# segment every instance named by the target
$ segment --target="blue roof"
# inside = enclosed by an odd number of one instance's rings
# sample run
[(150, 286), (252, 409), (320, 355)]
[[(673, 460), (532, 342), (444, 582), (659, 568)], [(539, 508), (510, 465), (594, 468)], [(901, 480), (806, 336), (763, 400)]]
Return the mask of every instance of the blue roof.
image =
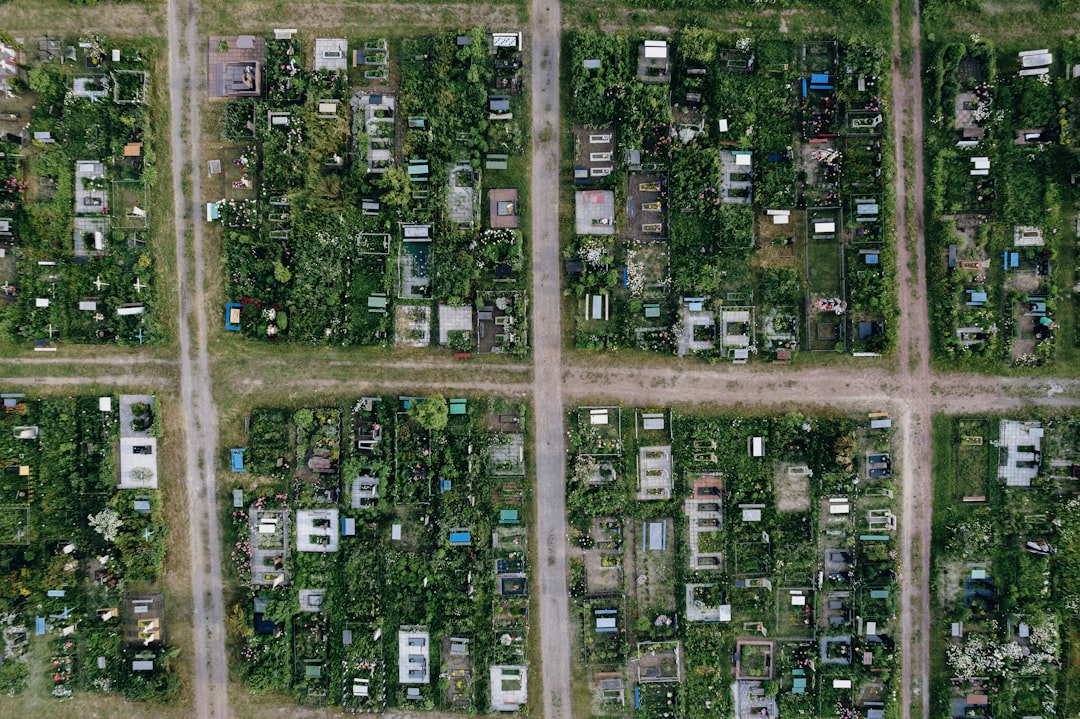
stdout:
[(230, 315), (234, 309), (239, 311), (241, 308), (241, 304), (237, 302), (228, 302), (225, 307), (225, 329), (229, 331), (240, 331), (240, 327), (238, 323), (230, 323)]
[(231, 468), (232, 472), (237, 473), (246, 473), (246, 470), (244, 466), (244, 455), (247, 449), (241, 448), (230, 448)]
[(827, 84), (829, 81), (829, 73), (812, 73), (810, 81), (813, 84)]
[(459, 532), (450, 532), (449, 537), (450, 544), (469, 544), (471, 541), (471, 534), (467, 531), (461, 531)]

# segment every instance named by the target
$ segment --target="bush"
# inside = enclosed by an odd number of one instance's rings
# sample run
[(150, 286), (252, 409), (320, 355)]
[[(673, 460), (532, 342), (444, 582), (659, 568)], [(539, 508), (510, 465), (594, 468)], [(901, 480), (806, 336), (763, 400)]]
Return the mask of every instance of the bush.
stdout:
[(0, 667), (0, 693), (6, 696), (13, 697), (23, 692), (26, 686), (28, 674), (28, 668), (25, 662), (15, 659), (6, 659)]
[(308, 430), (313, 424), (314, 420), (314, 416), (312, 411), (308, 409), (301, 409), (293, 414), (293, 420), (297, 427), (302, 430)]

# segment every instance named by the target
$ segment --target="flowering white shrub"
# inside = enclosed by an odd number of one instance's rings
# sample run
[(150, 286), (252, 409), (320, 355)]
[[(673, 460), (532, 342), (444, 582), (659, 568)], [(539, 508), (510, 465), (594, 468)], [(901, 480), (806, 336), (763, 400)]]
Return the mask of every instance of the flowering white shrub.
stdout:
[(607, 251), (603, 239), (597, 236), (589, 236), (584, 239), (581, 247), (578, 253), (580, 258), (590, 267), (596, 269), (600, 269), (607, 266)]
[(627, 285), (632, 297), (640, 297), (644, 288), (644, 262), (637, 259), (637, 251), (630, 249), (627, 253)]
[(89, 526), (100, 534), (106, 542), (111, 542), (115, 541), (119, 528), (123, 523), (118, 513), (113, 509), (107, 507), (96, 515), (88, 515)]

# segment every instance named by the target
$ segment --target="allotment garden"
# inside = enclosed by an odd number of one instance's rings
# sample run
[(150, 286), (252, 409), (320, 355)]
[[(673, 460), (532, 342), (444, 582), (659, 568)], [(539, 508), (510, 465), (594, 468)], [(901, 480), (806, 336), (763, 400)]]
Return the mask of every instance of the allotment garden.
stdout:
[(1076, 485), (1080, 470), (1080, 421), (1073, 417), (941, 417), (935, 418), (932, 604), (933, 618), (931, 641), (932, 712), (941, 715), (988, 717), (1067, 716), (1080, 710), (1080, 677), (1077, 673), (1080, 630), (1075, 615), (1080, 593), (1076, 578), (1080, 554), (1080, 494)]
[(592, 716), (694, 717), (811, 716), (848, 718), (894, 711), (898, 670), (898, 541), (888, 419), (828, 419), (792, 414), (779, 417), (697, 416), (660, 408), (638, 409), (581, 406), (569, 415), (570, 441), (567, 504), (570, 529), (570, 590), (582, 649), (583, 681), (592, 693)]
[(1071, 45), (1054, 53), (1044, 48), (1003, 51), (973, 34), (961, 41), (931, 45), (926, 79), (928, 184), (927, 191), (927, 263), (934, 357), (947, 365), (983, 369), (1043, 365), (1052, 361), (1060, 348), (1076, 346), (1080, 340), (1070, 318), (1074, 311), (1074, 228), (1064, 209), (1072, 200), (1077, 163), (1071, 130), (1076, 120), (1074, 64), (1080, 56)]
[(47, 347), (53, 342), (140, 344), (160, 342), (163, 330), (154, 317), (157, 282), (152, 251), (146, 246), (160, 212), (149, 204), (156, 178), (154, 112), (148, 102), (157, 51), (151, 44), (116, 43), (102, 36), (44, 38), (34, 47), (0, 35), (0, 95), (0, 304), (10, 336)]
[(892, 239), (886, 68), (884, 50), (876, 45), (827, 39), (765, 40), (688, 28), (671, 38), (579, 33), (568, 36), (575, 220), (573, 235), (563, 244), (568, 301), (577, 347), (616, 349), (629, 347), (745, 363), (753, 356), (788, 362), (798, 350), (885, 353), (894, 347), (896, 307)]
[(117, 692), (129, 700), (171, 700), (179, 687), (171, 665), (177, 650), (168, 647), (163, 595), (157, 588), (165, 553), (166, 530), (158, 484), (156, 452), (160, 424), (154, 397), (133, 395), (37, 399), (4, 393), (0, 429), (0, 650), (0, 692), (11, 695), (25, 691), (28, 685), (61, 701), (81, 692)]
[(528, 162), (528, 128), (520, 33), (489, 33), (476, 29), (466, 33), (407, 38), (403, 40), (316, 38), (310, 43), (286, 31), (273, 39), (253, 36), (210, 37), (208, 47), (211, 98), (223, 100), (224, 145), (208, 167), (210, 187), (222, 199), (208, 204), (207, 219), (221, 221), (226, 268), (226, 329), (266, 341), (353, 345), (448, 346), (460, 352), (524, 354), (528, 343), (527, 277), (522, 222)]
[(290, 691), (301, 704), (341, 706), (346, 713), (380, 713), (387, 708), (517, 711), (527, 700), (528, 583), (526, 515), (530, 497), (524, 448), (527, 417), (524, 406), (497, 399), (386, 397), (307, 409), (255, 409), (247, 424), (248, 446), (231, 450), (233, 492), (226, 534), (240, 584), (230, 616), (238, 670), (252, 691)]

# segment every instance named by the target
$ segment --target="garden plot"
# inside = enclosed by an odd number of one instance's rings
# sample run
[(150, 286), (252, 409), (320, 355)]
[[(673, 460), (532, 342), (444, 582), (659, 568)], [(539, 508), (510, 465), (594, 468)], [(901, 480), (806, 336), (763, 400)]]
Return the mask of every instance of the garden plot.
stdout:
[(441, 669), (448, 677), (446, 705), (465, 708), (473, 704), (473, 659), (469, 653), (469, 638), (464, 638), (445, 636), (441, 644)]
[(776, 592), (777, 602), (775, 631), (778, 638), (791, 639), (811, 639), (815, 636), (816, 614), (816, 594), (810, 588), (786, 588), (780, 587)]
[(806, 236), (805, 270), (807, 281), (807, 348), (813, 351), (834, 350), (846, 344), (846, 323), (843, 316), (847, 309), (844, 284), (844, 262), (843, 249), (840, 240), (842, 221), (840, 208), (813, 208), (808, 210)]
[(662, 624), (674, 621), (676, 602), (674, 589), (675, 571), (676, 527), (673, 519), (663, 518), (632, 524), (627, 533), (627, 547), (632, 556), (633, 576), (627, 576), (627, 584), (634, 588), (638, 617)]
[(626, 224), (623, 235), (626, 239), (640, 243), (658, 241), (667, 239), (668, 229), (667, 217), (668, 211), (666, 181), (663, 175), (637, 172), (629, 172), (626, 176)]
[(427, 305), (410, 305), (400, 304), (395, 307), (395, 343), (402, 345), (416, 347), (428, 347), (431, 343), (431, 308)]
[(931, 187), (937, 214), (929, 223), (927, 238), (930, 255), (945, 258), (932, 267), (935, 333), (934, 354), (952, 362), (986, 367), (1043, 365), (1053, 359), (1063, 316), (1058, 314), (1053, 291), (1062, 268), (1052, 267), (1057, 237), (1071, 223), (1062, 213), (1060, 178), (1048, 147), (1072, 141), (1058, 132), (1061, 109), (1071, 101), (1054, 80), (1055, 70), (1044, 64), (1033, 72), (1025, 62), (1052, 62), (1052, 54), (1014, 55), (977, 42), (967, 46), (942, 43), (935, 50), (942, 63), (928, 83), (947, 76), (937, 112), (943, 120), (932, 135), (934, 165), (939, 168)]
[[(867, 594), (864, 606), (882, 615), (870, 640), (853, 619), (859, 608), (854, 590), (856, 577), (878, 591), (895, 592), (895, 555), (890, 545), (854, 528), (851, 518), (856, 505), (861, 516), (891, 510), (891, 497), (879, 491), (882, 482), (860, 494), (851, 480), (857, 458), (870, 450), (856, 421), (732, 416), (704, 417), (647, 410), (635, 410), (635, 432), (624, 437), (628, 457), (603, 457), (620, 478), (628, 459), (670, 447), (673, 481), (671, 497), (686, 497), (682, 502), (641, 498), (632, 484), (615, 477), (594, 484), (595, 468), (582, 462), (581, 452), (589, 447), (587, 424), (571, 434), (568, 443), (577, 460), (570, 463), (567, 492), (571, 545), (586, 550), (580, 559), (571, 559), (571, 593), (581, 614), (595, 692), (604, 716), (623, 713), (619, 702), (604, 704), (598, 682), (605, 678), (624, 680), (625, 652), (587, 634), (597, 628), (625, 628), (627, 644), (639, 647), (628, 663), (638, 699), (658, 682), (671, 690), (671, 701), (686, 701), (688, 716), (723, 716), (737, 706), (760, 711), (768, 706), (818, 713), (819, 689), (814, 667), (820, 665), (818, 640), (824, 640), (829, 658), (842, 662), (850, 700), (892, 690), (880, 675), (895, 668), (886, 606)], [(623, 529), (621, 561), (627, 579), (592, 587), (601, 541), (613, 542), (611, 534), (596, 534), (599, 527)], [(681, 643), (679, 680), (642, 659), (651, 645), (675, 667), (675, 642)], [(676, 593), (652, 591), (670, 584), (687, 599), (687, 612), (680, 625), (669, 621)], [(686, 515), (678, 535), (664, 532), (675, 511)], [(843, 514), (832, 514), (833, 499), (847, 507)], [(735, 695), (729, 691), (731, 671), (738, 672)], [(588, 416), (595, 408), (581, 408), (574, 414)], [(860, 663), (851, 662), (853, 649), (859, 648)], [(870, 665), (861, 664), (865, 653), (873, 654)], [(595, 590), (607, 591), (598, 605)], [(595, 609), (616, 612), (596, 616)], [(793, 493), (791, 481), (802, 485)]]
[(986, 501), (990, 491), (991, 483), (996, 480), (997, 460), (997, 453), (994, 446), (997, 440), (997, 427), (990, 421), (978, 419), (957, 419), (955, 423), (955, 452), (957, 497), (963, 501)]
[(777, 497), (777, 510), (782, 511), (789, 511), (804, 512), (810, 510), (810, 501), (812, 473), (808, 466), (784, 462), (777, 465), (774, 471), (773, 481)]
[(591, 185), (610, 186), (618, 175), (615, 174), (617, 145), (614, 127), (588, 127), (575, 124), (573, 132), (575, 146), (574, 163), (574, 180), (576, 185)]
[[(8, 618), (0, 643), (4, 653), (8, 691), (14, 694), (30, 691), (36, 701), (60, 700), (88, 691), (117, 692), (130, 701), (170, 700), (179, 688), (171, 664), (176, 652), (167, 645), (171, 628), (157, 584), (164, 562), (166, 532), (154, 461), (134, 469), (130, 468), (134, 445), (125, 448), (121, 437), (138, 442), (140, 450), (158, 420), (152, 396), (82, 397), (37, 400), (9, 393), (0, 432), (0, 463), (4, 468), (4, 507), (0, 509), (0, 550), (8, 567), (10, 589), (2, 607)], [(145, 485), (136, 490), (117, 486), (137, 480)]]
[(593, 546), (586, 551), (584, 556), (586, 576), (588, 581), (587, 590), (590, 595), (601, 595), (621, 592), (623, 587), (623, 538), (621, 526), (615, 519), (594, 519), (588, 536)]
[(680, 642), (646, 642), (638, 644), (635, 662), (637, 669), (637, 681), (641, 684), (657, 682), (668, 682), (677, 683), (682, 680), (681, 663), (681, 651)]
[(258, 147), (253, 146), (230, 147), (224, 151), (221, 163), (222, 171), (213, 175), (220, 178), (220, 184), (222, 188), (222, 197), (235, 200), (253, 200), (257, 198), (259, 193), (258, 175), (259, 159)]
[(618, 667), (626, 661), (626, 613), (623, 599), (597, 599), (584, 600), (581, 609), (581, 615), (583, 619), (583, 645), (586, 664), (601, 667)]
[(801, 210), (775, 209), (767, 209), (764, 214), (757, 215), (754, 230), (755, 244), (755, 260), (763, 266), (772, 267), (794, 267), (798, 254), (799, 240), (806, 234), (804, 229), (805, 213)]
[[(512, 47), (494, 46), (493, 35), (471, 29), (459, 45), (456, 34), (404, 38), (400, 57), (392, 57), (385, 40), (355, 43), (350, 55), (347, 38), (319, 38), (313, 48), (294, 38), (224, 38), (225, 50), (210, 48), (210, 62), (224, 71), (232, 59), (255, 66), (252, 76), (266, 97), (256, 112), (250, 99), (229, 99), (225, 106), (225, 138), (230, 142), (210, 179), (222, 186), (224, 201), (210, 204), (207, 217), (222, 219), (230, 300), (242, 303), (239, 329), (245, 336), (273, 341), (385, 346), (395, 341), (398, 300), (480, 305), (480, 295), (495, 290), (521, 294), (524, 317), (523, 231), (488, 228), (480, 219), (479, 193), (486, 188), (477, 169), (459, 159), (483, 152), (486, 169), (517, 172), (525, 161), (526, 131), (519, 117), (528, 115), (516, 80), (522, 65), (517, 34)], [(522, 354), (529, 343), (525, 322), (499, 343), (490, 332), (485, 350)], [(269, 321), (264, 312), (284, 313), (287, 323)], [(229, 164), (250, 155), (256, 159), (242, 167)]]
[(1016, 247), (1005, 252), (1006, 260), (1002, 262), (1007, 265), (1004, 285), (1005, 303), (1004, 312), (1007, 318), (1011, 318), (1015, 328), (1015, 336), (1010, 348), (1010, 355), (1015, 363), (1023, 363), (1035, 358), (1036, 347), (1043, 341), (1051, 338), (1057, 325), (1052, 318), (1053, 312), (1053, 299), (1049, 296), (1049, 276), (1051, 271), (1050, 254), (1048, 250), (1030, 247)]
[(597, 456), (622, 455), (622, 432), (621, 428), (622, 412), (620, 407), (583, 407), (576, 410), (578, 430), (582, 439), (581, 448), (581, 453), (585, 455)]
[[(398, 258), (399, 276), (398, 281), (399, 295), (401, 299), (424, 299), (429, 295), (431, 250), (430, 243), (430, 234), (423, 239), (411, 238), (407, 236), (401, 247), (401, 252)], [(429, 226), (426, 231), (430, 232)]]
[[(34, 89), (0, 100), (0, 188), (0, 248), (4, 248), (2, 301), (7, 307), (7, 325), (14, 340), (40, 340), (46, 348), (52, 342), (139, 344), (158, 342), (153, 313), (157, 279), (144, 231), (154, 226), (156, 209), (148, 205), (155, 153), (146, 89), (155, 50), (145, 43), (118, 45), (101, 35), (41, 40), (71, 48), (66, 63), (55, 62), (57, 55), (48, 49), (29, 59), (20, 45), (3, 46), (18, 75), (35, 77)], [(26, 234), (27, 227), (52, 227), (57, 231)]]
[[(415, 706), (415, 701), (443, 709), (486, 711), (490, 701), (482, 679), (495, 663), (524, 665), (528, 628), (528, 577), (523, 516), (502, 504), (499, 486), (507, 480), (490, 475), (488, 463), (472, 461), (470, 446), (492, 441), (489, 414), (523, 416), (523, 407), (506, 402), (435, 398), (373, 398), (315, 409), (261, 411), (250, 423), (249, 473), (233, 475), (262, 525), (267, 517), (296, 513), (296, 531), (285, 530), (285, 547), (293, 556), (287, 582), (270, 591), (252, 586), (233, 609), (252, 625), (235, 657), (240, 674), (251, 686), (288, 690), (299, 703), (312, 706), (339, 705), (347, 712), (379, 712), (385, 707)], [(348, 494), (309, 492), (307, 473), (318, 470), (339, 482), (361, 473), (377, 481), (377, 493), (367, 505), (354, 507)], [(233, 555), (241, 581), (250, 586), (248, 551), (241, 545)], [(247, 530), (247, 512), (237, 510), (230, 531)], [(351, 438), (345, 441), (330, 428), (345, 430)], [(447, 684), (430, 680), (445, 672)]]

